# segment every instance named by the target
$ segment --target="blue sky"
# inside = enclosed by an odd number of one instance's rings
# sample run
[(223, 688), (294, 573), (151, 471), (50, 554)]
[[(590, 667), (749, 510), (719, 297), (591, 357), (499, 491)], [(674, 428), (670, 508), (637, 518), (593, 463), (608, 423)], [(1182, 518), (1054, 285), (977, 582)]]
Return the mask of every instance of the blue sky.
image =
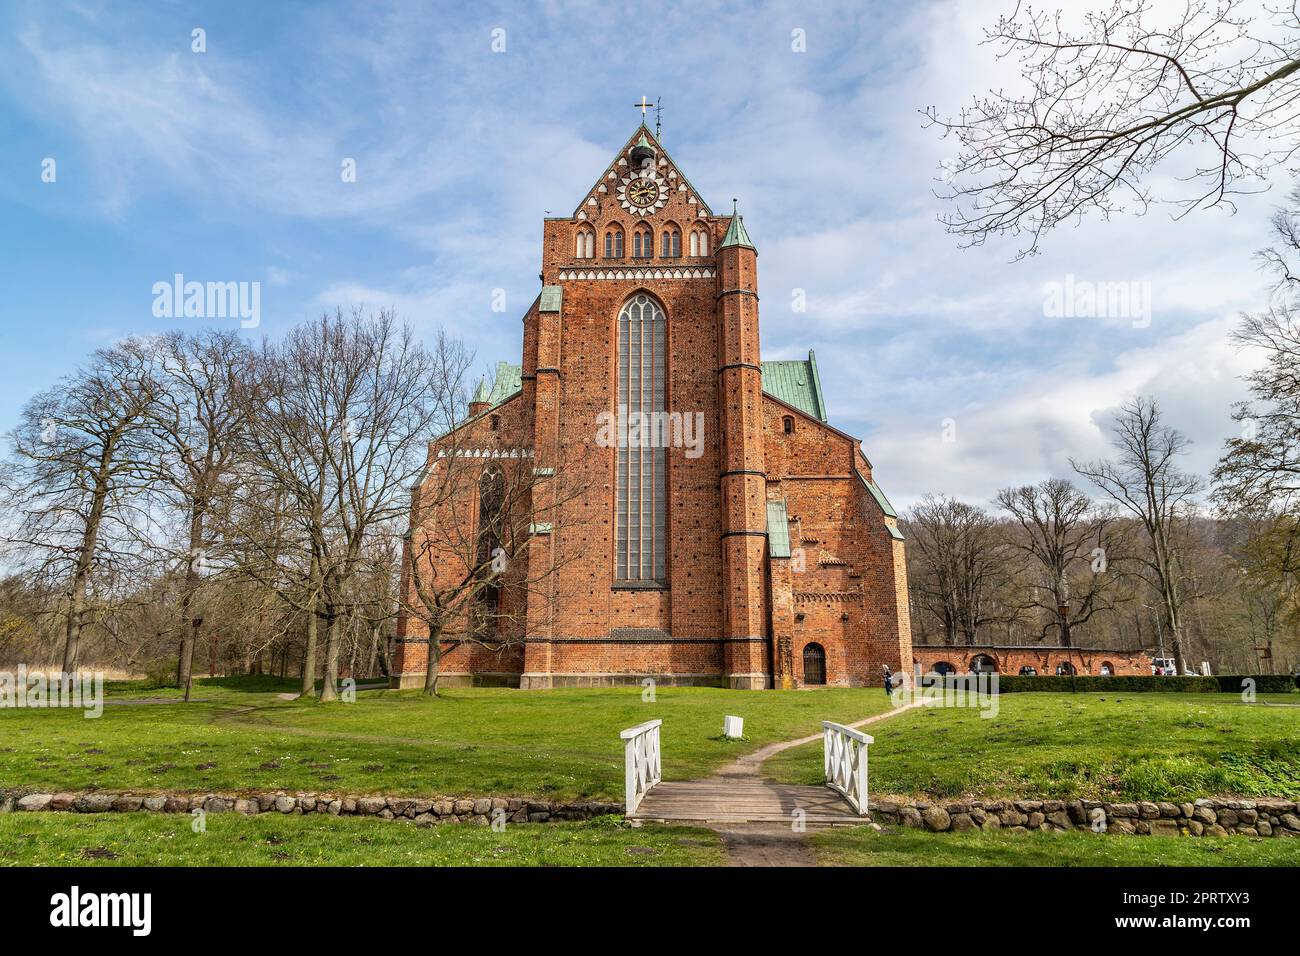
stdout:
[[(182, 272), (189, 280), (262, 282), (262, 326), (248, 335), (272, 334), (335, 305), (393, 306), (424, 331), (446, 326), (474, 347), (481, 365), (519, 358), (521, 314), (537, 292), (542, 216), (569, 214), (639, 120), (633, 102), (662, 96), (665, 146), (716, 212), (738, 196), (759, 253), (764, 358), (793, 358), (816, 348), (833, 423), (861, 437), (885, 488), (900, 505), (937, 490), (985, 501), (1001, 486), (1068, 472), (1068, 458), (1103, 453), (1106, 413), (1134, 392), (1154, 393), (1196, 445), (1191, 467), (1207, 470), (1233, 426), (1228, 413), (1254, 357), (1233, 351), (1225, 338), (1239, 311), (1260, 305), (1266, 287), (1250, 256), (1268, 241), (1267, 217), (1284, 189), (1243, 201), (1236, 216), (1207, 211), (1175, 223), (1165, 210), (1055, 233), (1038, 258), (1013, 263), (1013, 244), (962, 251), (937, 223), (936, 179), (952, 147), (922, 125), (920, 108), (955, 111), (973, 94), (1012, 80), (977, 41), (1005, 4), (972, 0), (860, 4), (684, 4), (176, 3), (16, 2), (0, 10), (0, 355), (0, 430), (11, 428), (24, 401), (113, 338), (186, 323), (152, 316), (152, 284)], [(1127, 320), (1045, 317), (1043, 287), (1070, 274), (1083, 281), (1151, 283), (1152, 323), (1140, 329)], [(206, 31), (206, 53), (191, 51), (193, 29)], [(56, 160), (57, 181), (41, 182), (44, 159)], [(339, 176), (343, 160), (356, 160), (356, 183)], [(506, 289), (506, 312), (491, 310), (496, 288)], [(791, 49), (794, 30), (806, 36), (806, 52)], [(945, 419), (955, 423), (956, 442), (942, 440)], [(504, 30), (505, 52), (493, 52), (494, 30)], [(807, 296), (807, 313), (793, 311), (798, 289)]]

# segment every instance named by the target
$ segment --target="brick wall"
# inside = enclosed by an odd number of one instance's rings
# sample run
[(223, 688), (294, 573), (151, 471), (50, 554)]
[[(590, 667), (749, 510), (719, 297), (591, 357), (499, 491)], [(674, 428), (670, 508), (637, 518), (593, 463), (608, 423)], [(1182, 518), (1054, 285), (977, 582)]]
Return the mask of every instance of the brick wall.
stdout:
[(1151, 676), (1152, 660), (1145, 652), (1083, 648), (970, 646), (934, 646), (916, 645), (911, 649), (914, 659), (924, 672), (929, 672), (941, 661), (949, 663), (961, 674), (968, 671), (975, 656), (985, 655), (993, 659), (1000, 674), (1017, 675), (1022, 666), (1031, 666), (1041, 675), (1055, 675), (1058, 664), (1065, 661), (1072, 663), (1080, 675), (1100, 675), (1103, 663), (1111, 664), (1111, 674), (1119, 676)]

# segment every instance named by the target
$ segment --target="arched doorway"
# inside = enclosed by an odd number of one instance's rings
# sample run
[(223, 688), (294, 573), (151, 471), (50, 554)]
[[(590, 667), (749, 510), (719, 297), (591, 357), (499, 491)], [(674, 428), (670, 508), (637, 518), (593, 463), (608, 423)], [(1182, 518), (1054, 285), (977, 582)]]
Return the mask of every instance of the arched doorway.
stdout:
[(1057, 676), (1072, 676), (1076, 674), (1076, 669), (1069, 661), (1062, 661), (1057, 664), (1056, 672)]
[(824, 649), (819, 643), (809, 643), (803, 650), (803, 677), (805, 685), (824, 685), (826, 681), (826, 666)]
[(1100, 676), (1113, 676), (1115, 672), (1113, 664), (1108, 661), (1103, 661), (1100, 666)]
[(955, 673), (956, 669), (952, 663), (944, 660), (936, 661), (931, 670), (941, 676), (944, 676)]
[(978, 674), (983, 673), (992, 673), (997, 672), (998, 668), (995, 660), (987, 654), (977, 654), (971, 659), (970, 668), (971, 672)]

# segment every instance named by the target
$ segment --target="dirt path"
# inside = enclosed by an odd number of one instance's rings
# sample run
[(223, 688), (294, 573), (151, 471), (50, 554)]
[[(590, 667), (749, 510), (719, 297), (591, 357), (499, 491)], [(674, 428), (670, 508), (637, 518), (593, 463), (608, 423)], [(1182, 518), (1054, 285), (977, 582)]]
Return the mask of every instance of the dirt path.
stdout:
[(736, 867), (762, 866), (771, 867), (809, 867), (817, 865), (815, 856), (804, 840), (804, 834), (794, 832), (790, 827), (767, 824), (736, 824), (711, 827), (722, 839), (729, 866)]
[[(759, 866), (801, 867), (816, 866), (816, 859), (805, 838), (806, 834), (794, 831), (791, 826), (767, 824), (728, 824), (709, 827), (721, 836), (729, 865), (738, 867)], [(817, 733), (800, 738), (767, 745), (723, 768), (718, 775), (723, 778), (753, 778), (760, 774), (761, 765), (769, 758), (788, 749), (820, 740), (823, 734)], [(846, 725), (856, 729), (887, 720), (922, 706), (924, 702), (919, 701)]]

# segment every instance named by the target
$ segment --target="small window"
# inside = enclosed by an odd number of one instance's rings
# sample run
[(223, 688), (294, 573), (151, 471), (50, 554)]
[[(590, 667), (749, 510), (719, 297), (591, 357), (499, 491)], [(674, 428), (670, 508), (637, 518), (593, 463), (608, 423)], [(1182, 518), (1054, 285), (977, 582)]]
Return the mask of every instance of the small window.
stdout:
[(670, 225), (663, 230), (662, 237), (661, 255), (666, 258), (673, 258), (681, 256), (681, 235), (680, 231), (677, 227)]
[(493, 432), (499, 430), (500, 419), (499, 415), (492, 415), (490, 418), (490, 428)]
[(604, 254), (606, 258), (623, 258), (624, 254), (624, 236), (620, 227), (614, 226), (607, 230), (605, 234), (604, 247)]
[(632, 257), (637, 258), (652, 258), (654, 253), (653, 232), (646, 226), (640, 226), (634, 231)]
[(783, 416), (783, 430), (785, 434), (794, 434), (794, 420), (792, 416)]

